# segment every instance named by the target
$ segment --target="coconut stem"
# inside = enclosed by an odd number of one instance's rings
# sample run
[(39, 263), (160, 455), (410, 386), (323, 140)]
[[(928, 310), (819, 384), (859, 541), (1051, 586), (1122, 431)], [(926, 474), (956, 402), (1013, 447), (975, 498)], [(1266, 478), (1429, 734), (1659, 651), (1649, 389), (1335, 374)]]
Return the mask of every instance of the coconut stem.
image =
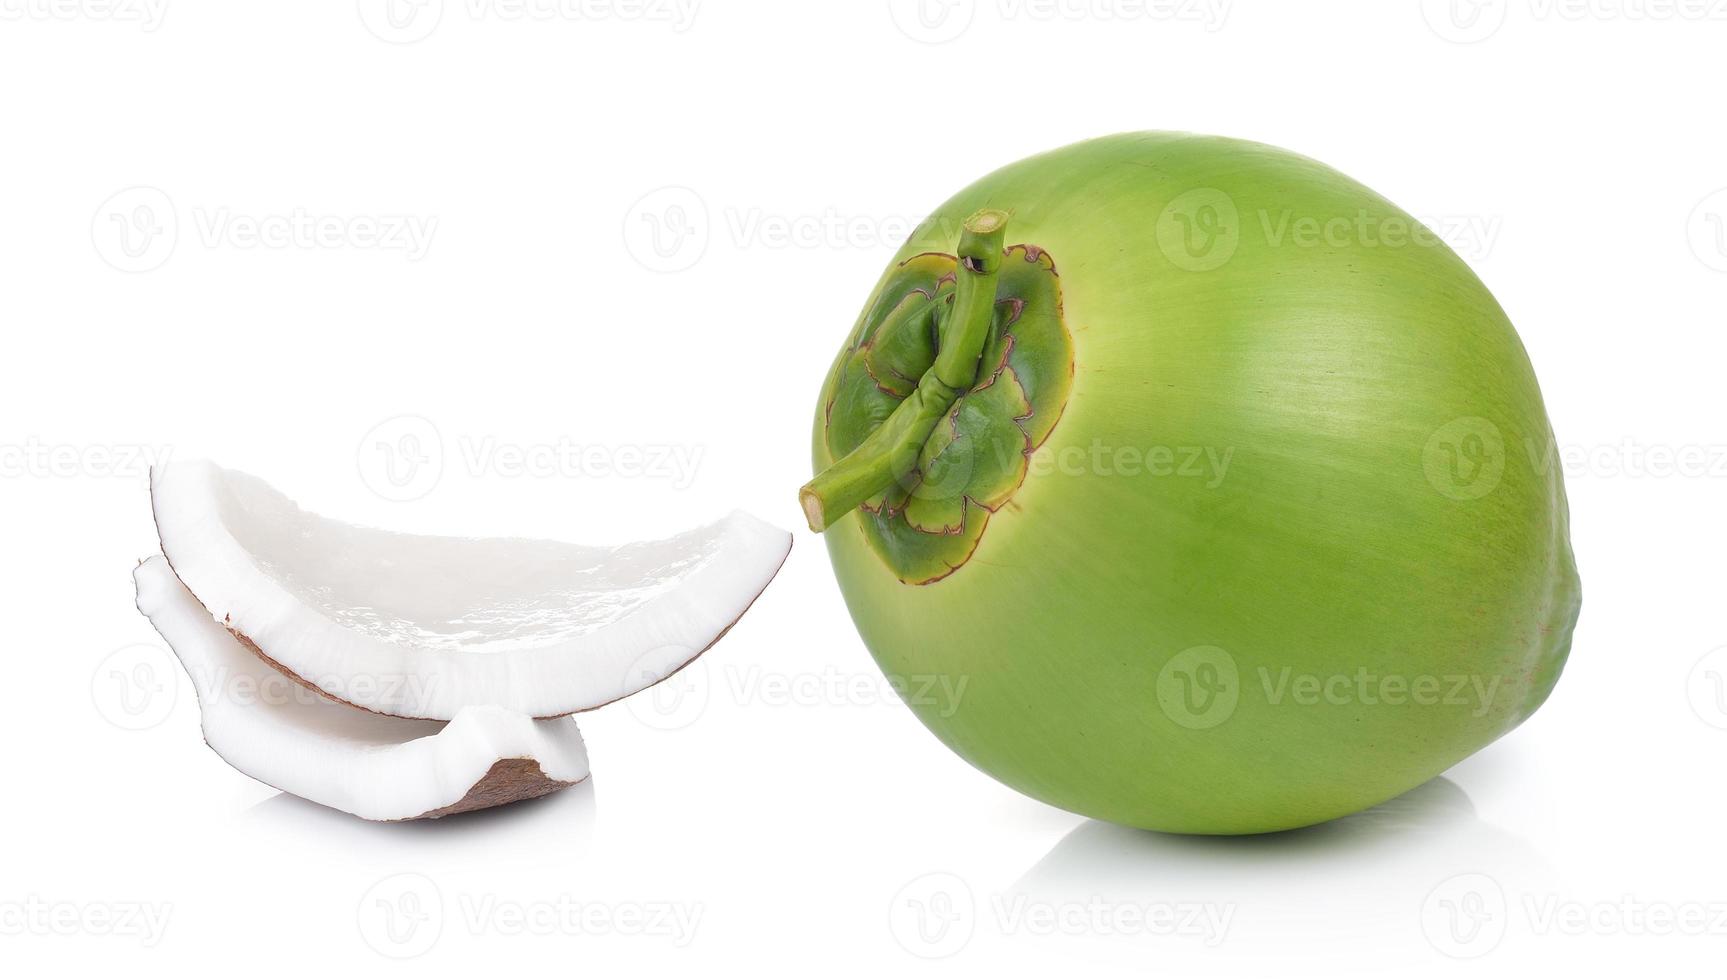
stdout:
[(821, 533), (859, 505), (904, 479), (916, 466), (920, 449), (960, 393), (974, 385), (982, 351), (989, 337), (995, 303), (996, 279), (1003, 260), (1007, 213), (988, 209), (976, 212), (963, 224), (957, 255), (955, 298), (940, 329), (940, 344), (934, 365), (922, 376), (915, 391), (855, 449), (828, 467), (800, 490), (800, 502), (811, 530)]

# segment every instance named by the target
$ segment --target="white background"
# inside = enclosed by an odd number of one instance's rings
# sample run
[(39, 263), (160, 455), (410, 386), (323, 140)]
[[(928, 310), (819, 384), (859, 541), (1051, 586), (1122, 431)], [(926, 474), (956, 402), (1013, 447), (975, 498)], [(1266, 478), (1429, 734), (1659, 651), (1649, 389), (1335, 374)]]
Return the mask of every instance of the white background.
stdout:
[[(1653, 0), (1142, 4), (987, 0), (831, 3), (448, 0), (274, 4), (179, 0), (0, 0), (1, 592), (7, 629), (0, 850), (0, 958), (9, 974), (120, 972), (137, 977), (462, 974), (1052, 976), (1623, 973), (1713, 976), (1727, 950), (1727, 745), (1722, 297), (1727, 290), (1727, 136), (1720, 105), (1727, 5)], [(819, 539), (802, 532), (794, 492), (807, 477), (809, 420), (820, 379), (878, 273), (913, 222), (967, 181), (1019, 157), (1088, 136), (1153, 127), (1252, 137), (1321, 158), (1431, 221), (1479, 271), (1522, 331), (1561, 443), (1586, 600), (1570, 665), (1552, 700), (1530, 723), (1430, 785), (1373, 812), (1304, 832), (1244, 840), (1186, 839), (1116, 830), (1023, 799), (948, 754), (885, 689), (844, 610)], [(192, 689), (131, 603), (130, 567), (155, 549), (141, 474), (149, 455), (206, 456), (265, 477), (316, 511), (409, 530), (617, 541), (666, 533), (742, 506), (800, 533), (790, 561), (749, 618), (672, 688), (583, 718), (596, 776), (584, 788), (488, 815), (421, 825), (371, 825), (279, 795), (231, 770), (200, 744)], [(1176, 913), (1175, 929), (1132, 921), (1145, 908)]]

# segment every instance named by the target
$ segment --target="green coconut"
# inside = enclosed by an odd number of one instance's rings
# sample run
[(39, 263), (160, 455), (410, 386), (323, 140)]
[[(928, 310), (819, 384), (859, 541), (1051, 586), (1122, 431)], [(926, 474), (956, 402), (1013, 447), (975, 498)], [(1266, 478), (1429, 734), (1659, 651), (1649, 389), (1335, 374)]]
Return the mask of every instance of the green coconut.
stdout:
[(1262, 144), (1181, 134), (1133, 133), (1084, 142), (1008, 165), (956, 194), (917, 229), (878, 282), (823, 384), (813, 430), (815, 477), (800, 496), (813, 530), (823, 531), (848, 609), (878, 665), (910, 695), (906, 701), (935, 735), (974, 766), (1032, 797), (1092, 817), (1153, 830), (1218, 834), (1266, 832), (1320, 823), (1398, 796), (1449, 768), (1527, 719), (1552, 691), (1568, 652), (1581, 600), (1553, 437), (1529, 359), (1504, 311), (1463, 261), (1417, 221), (1363, 185), (1315, 161)]

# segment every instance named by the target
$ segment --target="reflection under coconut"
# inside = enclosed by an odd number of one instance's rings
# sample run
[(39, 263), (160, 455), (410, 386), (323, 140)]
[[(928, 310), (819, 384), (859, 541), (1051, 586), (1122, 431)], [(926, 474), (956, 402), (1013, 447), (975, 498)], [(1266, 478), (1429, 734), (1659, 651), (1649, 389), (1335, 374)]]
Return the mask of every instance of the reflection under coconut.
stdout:
[(1508, 886), (1534, 886), (1551, 880), (1554, 872), (1529, 842), (1479, 819), (1467, 794), (1454, 782), (1442, 776), (1388, 802), (1348, 817), (1304, 829), (1246, 837), (1182, 836), (1135, 830), (1093, 820), (1078, 825), (1010, 888), (1013, 893), (1044, 904), (1098, 902), (1127, 905), (1186, 903), (1232, 906), (1230, 933), (1318, 946), (1369, 939), (1407, 947), (1410, 939), (1419, 944), (1422, 903), (1438, 884), (1460, 873), (1486, 873)]
[(271, 833), (291, 847), (323, 850), (349, 864), (359, 854), (388, 867), (403, 857), (419, 857), (434, 847), (438, 853), (471, 849), (477, 854), (517, 853), (541, 862), (581, 857), (590, 850), (597, 816), (593, 777), (544, 797), (437, 819), (390, 822), (369, 821), (281, 792), (247, 809), (236, 823), (241, 831)]

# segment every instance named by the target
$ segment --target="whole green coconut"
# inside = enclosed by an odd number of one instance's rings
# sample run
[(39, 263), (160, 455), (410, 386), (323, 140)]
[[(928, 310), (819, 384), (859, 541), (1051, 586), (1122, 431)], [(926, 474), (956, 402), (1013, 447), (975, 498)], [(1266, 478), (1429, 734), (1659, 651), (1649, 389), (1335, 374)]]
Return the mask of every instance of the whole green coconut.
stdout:
[(1560, 471), (1535, 375), (1508, 317), (1465, 263), (1418, 222), (1364, 186), (1319, 163), (1266, 145), (1182, 134), (1136, 133), (1088, 141), (1009, 165), (958, 193), (922, 224), (885, 272), (823, 385), (813, 431), (816, 478), (801, 494), (812, 528), (825, 531), (838, 581), (865, 643), (926, 726), (970, 763), (1032, 797), (1103, 820), (1165, 831), (1237, 835), (1305, 826), (1361, 810), (1420, 785), (1516, 726), (1545, 700), (1562, 670), (1581, 602)]

